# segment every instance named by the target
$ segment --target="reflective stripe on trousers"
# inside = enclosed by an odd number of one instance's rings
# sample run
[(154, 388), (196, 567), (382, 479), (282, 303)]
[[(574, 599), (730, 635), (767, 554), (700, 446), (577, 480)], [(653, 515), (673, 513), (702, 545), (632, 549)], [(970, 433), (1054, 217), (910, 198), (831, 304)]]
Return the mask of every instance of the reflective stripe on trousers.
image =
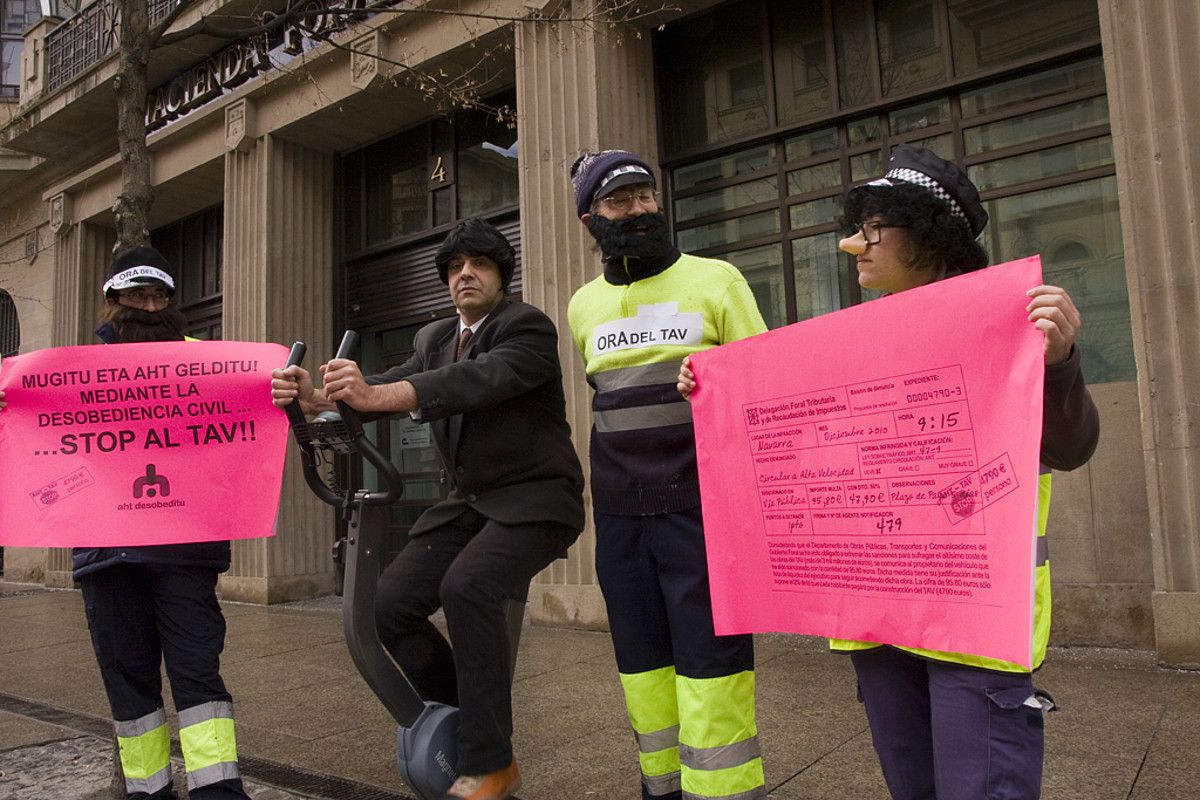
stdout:
[(676, 675), (674, 668), (669, 667), (642, 673), (621, 675), (630, 717), (638, 744), (643, 783), (649, 796), (666, 796), (682, 789), (682, 797), (697, 800), (752, 800), (766, 797), (761, 756), (754, 720), (754, 673), (750, 670), (723, 677), (698, 679)]
[(179, 711), (179, 737), (187, 774), (188, 789), (191, 790), (221, 781), (240, 778), (237, 758), (232, 703), (225, 701), (211, 701)]
[(710, 678), (692, 678), (677, 675), (676, 692), (681, 723), (679, 737), (680, 743), (681, 783), (684, 797), (708, 800), (749, 800), (766, 797), (765, 781), (754, 715), (755, 674), (748, 670), (730, 675)]
[(121, 765), (124, 773), (127, 793), (131, 794), (139, 792), (151, 794), (171, 784), (170, 741), (164, 709), (160, 708), (135, 720), (115, 722)]
[(625, 695), (627, 710), (639, 749), (639, 761), (643, 784), (650, 796), (658, 797), (680, 792), (679, 727), (679, 713), (675, 695), (676, 675), (674, 667), (665, 667), (634, 674), (619, 674)]

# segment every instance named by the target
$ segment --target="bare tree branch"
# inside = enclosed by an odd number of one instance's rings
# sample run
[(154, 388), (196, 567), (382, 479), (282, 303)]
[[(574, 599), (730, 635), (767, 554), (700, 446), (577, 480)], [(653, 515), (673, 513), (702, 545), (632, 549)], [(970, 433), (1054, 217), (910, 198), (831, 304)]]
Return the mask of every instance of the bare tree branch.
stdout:
[(166, 31), (178, 18), (183, 11), (192, 4), (193, 0), (176, 0), (176, 3), (166, 17), (148, 28), (148, 43), (151, 50), (159, 45), (159, 41)]
[[(303, 15), (299, 10), (291, 9), (278, 14), (266, 12), (254, 19), (244, 16), (217, 14), (205, 16), (186, 28), (166, 33), (161, 33), (156, 46), (165, 47), (201, 35), (230, 40), (249, 38), (256, 35), (276, 33)], [(229, 26), (219, 24), (214, 20), (239, 20), (242, 24)]]
[(497, 51), (509, 49), (509, 43), (502, 42), (484, 50), (474, 64), (467, 67), (457, 76), (451, 76), (443, 70), (433, 71), (420, 69), (376, 53), (358, 50), (351, 45), (341, 43), (332, 39), (330, 35), (300, 27), (311, 38), (328, 43), (331, 47), (352, 54), (366, 56), (384, 64), (395, 67), (403, 73), (423, 95), (444, 110), (450, 107), (475, 109), (508, 122), (514, 121), (514, 110), (506, 106), (494, 106), (482, 101), (478, 94), (487, 84), (470, 78), (472, 74), (490, 62)]
[[(320, 11), (320, 16), (357, 20), (362, 20), (377, 14), (421, 14), (506, 23), (530, 21), (585, 25), (630, 23), (681, 10), (663, 1), (650, 9), (641, 8), (638, 0), (596, 0), (585, 13), (573, 16), (564, 10), (547, 14), (536, 11), (524, 16), (477, 13), (425, 7), (400, 6), (393, 0), (376, 0), (360, 7), (327, 7)], [(272, 33), (292, 24), (307, 30), (312, 29), (301, 21), (314, 15), (314, 11), (290, 3), (283, 12), (265, 12), (255, 17), (224, 14), (207, 15), (186, 28), (162, 34), (156, 45), (166, 46), (200, 35), (231, 40)], [(238, 24), (222, 24), (225, 20)]]
[[(179, 30), (168, 31), (194, 0), (179, 0), (164, 18), (150, 25), (147, 0), (112, 0), (121, 18), (118, 69), (114, 82), (118, 111), (118, 145), (122, 168), (122, 189), (113, 208), (116, 221), (118, 250), (149, 241), (148, 219), (154, 193), (150, 175), (151, 159), (146, 145), (149, 54), (153, 48), (177, 44), (193, 37), (204, 36), (224, 40), (263, 38), (273, 41), (288, 29), (299, 30), (306, 38), (346, 52), (374, 59), (393, 67), (391, 80), (403, 79), (443, 112), (453, 108), (473, 108), (513, 125), (516, 113), (510, 108), (493, 106), (479, 99), (489, 80), (478, 78), (498, 51), (512, 49), (509, 40), (483, 49), (475, 63), (450, 76), (443, 69), (417, 67), (371, 52), (362, 52), (345, 43), (339, 33), (361, 21), (379, 14), (425, 14), (483, 23), (531, 22), (596, 29), (640, 21), (680, 9), (662, 0), (652, 0), (653, 6), (643, 7), (640, 0), (591, 0), (583, 5), (555, 4), (552, 11), (531, 10), (521, 16), (434, 8), (408, 0), (342, 0), (346, 5), (315, 10), (303, 4), (305, 0), (289, 0), (282, 12), (266, 11), (246, 15), (210, 14)], [(292, 65), (298, 68), (306, 62), (302, 54)], [(475, 32), (467, 29), (470, 43), (475, 47)]]

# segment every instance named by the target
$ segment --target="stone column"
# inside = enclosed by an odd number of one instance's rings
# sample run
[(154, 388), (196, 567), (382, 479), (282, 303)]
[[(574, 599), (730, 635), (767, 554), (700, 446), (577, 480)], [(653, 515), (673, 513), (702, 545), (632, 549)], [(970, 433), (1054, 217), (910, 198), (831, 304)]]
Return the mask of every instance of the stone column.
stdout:
[[(637, 39), (629, 29), (618, 42), (608, 30), (576, 30), (566, 26), (524, 21), (515, 25), (523, 283), (526, 301), (546, 311), (559, 329), (568, 418), (585, 472), (591, 423), (590, 394), (580, 356), (571, 340), (565, 310), (574, 291), (599, 273), (600, 262), (592, 239), (577, 217), (567, 171), (583, 150), (620, 148), (635, 151), (653, 163), (656, 151), (652, 53), (648, 33)], [(595, 531), (590, 523), (565, 561), (557, 561), (536, 578), (530, 590), (530, 613), (537, 622), (606, 629), (607, 621), (594, 570)], [(584, 495), (590, 511), (590, 491)]]
[[(101, 290), (113, 257), (112, 250), (116, 239), (114, 230), (85, 222), (73, 223), (70, 213), (70, 196), (57, 194), (51, 201), (51, 228), (56, 234), (54, 280), (53, 347), (97, 343), (93, 333), (97, 325), (102, 302)], [(70, 549), (52, 548), (46, 551), (45, 585), (60, 588), (72, 586)]]
[(1129, 0), (1099, 0), (1099, 10), (1121, 210), (1138, 377), (1155, 587), (1153, 598), (1156, 645), (1160, 661), (1167, 665), (1200, 667), (1200, 527), (1200, 402), (1200, 371), (1195, 368), (1195, 354), (1200, 351), (1200, 308), (1196, 303), (1200, 265), (1200, 141), (1194, 122), (1200, 115), (1200, 97), (1195, 90), (1195, 77), (1200, 71), (1200, 52), (1192, 45), (1200, 39), (1200, 9), (1193, 0), (1168, 0), (1151, 6)]
[[(244, 124), (253, 115), (226, 116), (234, 135), (226, 137), (232, 149), (225, 157), (223, 333), (227, 340), (272, 341), (287, 345), (301, 339), (310, 346), (305, 364), (310, 370), (332, 355), (332, 253), (334, 186), (332, 157), (268, 135), (246, 141)], [(335, 574), (330, 554), (334, 528), (333, 510), (316, 500), (303, 482), (297, 449), (289, 442), (276, 537), (234, 543), (232, 568), (221, 578), (221, 592), (225, 598), (261, 603), (275, 603), (332, 592)]]
[(115, 243), (115, 230), (84, 222), (74, 224), (69, 220), (70, 196), (58, 195), (51, 199), (51, 228), (56, 230), (53, 332), (52, 339), (54, 347), (97, 343), (94, 335), (103, 301), (101, 290), (113, 257), (112, 249)]

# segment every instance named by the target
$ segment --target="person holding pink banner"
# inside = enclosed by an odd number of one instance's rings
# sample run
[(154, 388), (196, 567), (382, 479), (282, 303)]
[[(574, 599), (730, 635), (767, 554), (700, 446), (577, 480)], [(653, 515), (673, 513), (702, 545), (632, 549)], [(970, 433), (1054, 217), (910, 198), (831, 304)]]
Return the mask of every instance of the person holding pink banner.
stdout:
[[(1045, 712), (1054, 706), (1048, 695), (1033, 686), (1032, 673), (1044, 661), (1050, 625), (1050, 583), (1045, 533), (1051, 489), (1051, 469), (1072, 470), (1088, 461), (1099, 436), (1098, 413), (1084, 382), (1076, 340), (1082, 320), (1068, 293), (1057, 286), (1038, 285), (1011, 299), (1017, 325), (1022, 325), (1020, 310), (1040, 336), (1044, 367), (1041, 396), (1012, 410), (1000, 405), (995, 416), (1024, 417), (1040, 399), (1043, 411), (1036, 490), (1037, 514), (990, 532), (993, 542), (1016, 546), (1017, 589), (1033, 594), (1026, 630), (1028, 661), (1017, 663), (966, 652), (950, 652), (898, 645), (903, 638), (912, 646), (913, 631), (896, 624), (892, 609), (860, 594), (852, 615), (858, 630), (869, 629), (875, 641), (833, 640), (832, 649), (850, 653), (883, 774), (895, 800), (989, 800), (1039, 797), (1041, 784)], [(988, 220), (976, 189), (958, 167), (927, 150), (899, 144), (894, 150), (885, 177), (851, 190), (844, 205), (842, 250), (855, 256), (859, 282), (865, 289), (894, 294), (985, 268), (988, 258), (976, 240)], [(902, 359), (904, 348), (938, 348), (945, 343), (914, 340), (890, 319), (897, 341), (881, 342), (880, 351)], [(931, 305), (926, 313), (970, 326), (972, 317), (960, 308)], [(678, 377), (678, 391), (689, 397), (698, 384), (686, 361)], [(971, 277), (940, 292), (922, 292), (921, 297), (962, 298)], [(872, 323), (870, 304), (851, 315), (863, 329)], [(897, 303), (880, 302), (879, 318), (894, 312)], [(1011, 435), (1023, 436), (1022, 420), (1014, 418)], [(959, 622), (962, 642), (975, 634)], [(894, 299), (915, 306), (916, 294)], [(984, 341), (977, 331), (962, 330), (965, 335)], [(938, 641), (956, 641), (954, 629)], [(1036, 525), (1036, 558), (1030, 529)], [(855, 602), (854, 595), (844, 595), (846, 606)], [(830, 597), (831, 615), (839, 599)], [(879, 361), (877, 352), (862, 359)], [(1038, 336), (1026, 342), (1036, 348)]]
[[(1031, 672), (1017, 664), (969, 654), (896, 647), (882, 643), (832, 640), (833, 650), (850, 652), (876, 750), (889, 789), (896, 800), (982, 800), (1001, 797), (1031, 799), (1040, 796), (1044, 741), (1043, 715), (1055, 706), (1049, 695), (1034, 686)], [(842, 250), (855, 256), (861, 287), (892, 294), (985, 267), (988, 259), (977, 240), (988, 220), (976, 188), (958, 167), (926, 149), (900, 145), (893, 149), (886, 176), (850, 191), (844, 208)], [(1051, 469), (1072, 470), (1086, 463), (1098, 443), (1098, 413), (1084, 382), (1076, 340), (1082, 319), (1066, 290), (1043, 284), (1028, 289), (1028, 321), (1044, 333), (1045, 372), (1038, 500), (1033, 641), (1033, 669), (1044, 661), (1050, 626), (1050, 581), (1045, 532), (1051, 489)]]
[(574, 293), (567, 315), (594, 394), (590, 451), (592, 495), (596, 530), (596, 570), (605, 600), (622, 688), (638, 747), (643, 800), (766, 797), (755, 715), (754, 649), (750, 635), (717, 636), (714, 627), (691, 407), (674, 390), (679, 364), (683, 356), (766, 331), (766, 327), (745, 277), (730, 263), (680, 253), (671, 241), (665, 216), (658, 206), (653, 171), (640, 157), (622, 149), (583, 154), (570, 170), (578, 215), (598, 243), (603, 259), (603, 273)]
[[(168, 722), (161, 694), (161, 668), (164, 660), (179, 721), (179, 738), (187, 774), (188, 796), (194, 800), (241, 800), (247, 798), (239, 772), (231, 699), (218, 669), (227, 627), (215, 592), (217, 575), (230, 565), (229, 541), (166, 545), (75, 548), (72, 553), (73, 578), (81, 583), (85, 609), (93, 645), (113, 715), (128, 798), (173, 798)], [(102, 290), (105, 298), (103, 323), (96, 333), (106, 343), (183, 341), (186, 318), (172, 301), (176, 286), (167, 260), (151, 246), (138, 246), (117, 254)], [(0, 411), (8, 405), (0, 391)]]

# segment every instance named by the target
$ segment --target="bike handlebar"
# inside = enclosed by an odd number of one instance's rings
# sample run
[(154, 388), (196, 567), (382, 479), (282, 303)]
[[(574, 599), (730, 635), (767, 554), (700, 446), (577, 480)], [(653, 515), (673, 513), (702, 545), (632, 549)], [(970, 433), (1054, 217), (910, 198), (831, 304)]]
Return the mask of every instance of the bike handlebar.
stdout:
[[(298, 366), (302, 363), (306, 353), (306, 346), (304, 342), (297, 341), (293, 344), (287, 360), (284, 366), (285, 369), (292, 366)], [(298, 401), (294, 401), (284, 408), (292, 427), (303, 425), (306, 421), (302, 410)]]
[[(343, 452), (358, 452), (377, 470), (382, 491), (350, 493), (367, 505), (390, 505), (401, 497), (403, 490), (403, 482), (397, 467), (366, 438), (359, 413), (343, 402), (337, 401), (337, 406), (349, 440), (343, 443), (347, 448)], [(327, 486), (318, 473), (314, 451), (315, 443), (320, 441), (320, 437), (313, 434), (314, 424), (306, 422), (297, 400), (285, 407), (291, 426), (304, 455), (303, 470), (308, 487), (325, 503), (337, 506), (350, 499), (335, 492)], [(359, 336), (354, 330), (346, 330), (336, 354), (336, 358), (349, 359), (357, 344)], [(297, 341), (292, 348), (286, 366), (300, 365), (306, 352), (306, 344)], [(332, 423), (314, 423), (318, 426)]]

